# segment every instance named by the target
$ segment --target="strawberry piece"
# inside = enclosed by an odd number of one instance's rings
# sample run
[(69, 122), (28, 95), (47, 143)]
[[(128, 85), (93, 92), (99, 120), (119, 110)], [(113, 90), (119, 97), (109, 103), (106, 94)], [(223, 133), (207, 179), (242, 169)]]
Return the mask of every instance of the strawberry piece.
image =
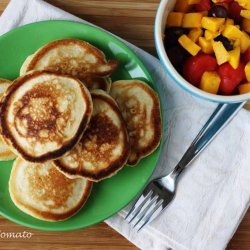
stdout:
[(185, 79), (192, 84), (196, 86), (200, 83), (202, 76), (205, 71), (214, 71), (218, 67), (216, 59), (213, 56), (205, 54), (198, 54), (198, 55), (191, 57), (185, 61), (183, 69), (183, 74)]
[(235, 21), (239, 23), (240, 21), (241, 23), (242, 18), (240, 14), (241, 10), (243, 9), (238, 3), (238, 2), (233, 1), (233, 2), (229, 4), (229, 14), (230, 18), (234, 19)]
[(221, 80), (219, 91), (219, 93), (225, 95), (229, 95), (233, 93), (236, 87), (240, 84), (243, 79), (245, 79), (244, 63), (240, 62), (240, 63), (237, 69), (234, 69), (229, 63), (225, 63), (220, 66), (219, 67), (217, 71), (220, 76)]
[(209, 11), (212, 6), (211, 1), (212, 0), (201, 0), (199, 4), (195, 4), (194, 6), (196, 11), (198, 12), (205, 11)]
[(247, 51), (242, 55), (242, 58), (243, 62), (247, 64), (249, 61), (250, 63), (250, 46)]

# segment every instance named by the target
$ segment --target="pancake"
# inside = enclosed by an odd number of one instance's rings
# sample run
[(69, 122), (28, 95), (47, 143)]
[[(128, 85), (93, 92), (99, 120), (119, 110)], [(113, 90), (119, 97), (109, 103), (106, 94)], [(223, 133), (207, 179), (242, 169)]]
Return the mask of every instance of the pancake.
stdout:
[(84, 134), (81, 140), (73, 150), (63, 157), (55, 161), (54, 162), (58, 169), (71, 178), (78, 177), (83, 177), (96, 182), (112, 176), (125, 165), (129, 155), (129, 142), (125, 124), (117, 105), (113, 99), (102, 90), (96, 90), (91, 92), (93, 101), (93, 114), (88, 128)]
[(77, 79), (69, 76), (41, 71), (36, 71), (21, 77), (14, 81), (11, 86), (7, 91), (2, 102), (0, 115), (2, 135), (4, 139), (11, 147), (13, 151), (24, 159), (31, 162), (43, 162), (61, 157), (76, 145), (80, 139), (90, 120), (93, 108), (91, 97), (89, 92), (85, 86)]
[(142, 158), (150, 154), (157, 148), (160, 143), (162, 132), (161, 116), (159, 100), (157, 94), (145, 83), (141, 81), (137, 80), (122, 80), (113, 83), (112, 85), (110, 94), (116, 101), (121, 111), (127, 125), (127, 128), (130, 140), (131, 150), (129, 158), (127, 164), (132, 165), (136, 165), (140, 160)]
[(80, 210), (89, 197), (91, 191), (92, 183), (84, 178), (70, 179), (58, 171), (54, 165), (50, 162), (42, 163), (30, 163), (19, 158), (17, 158), (12, 169), (9, 182), (9, 191), (12, 201), (20, 210), (29, 215), (42, 220), (51, 221), (58, 221), (65, 220), (72, 216)]
[(28, 72), (34, 70), (44, 70), (57, 73), (67, 74), (76, 77), (82, 81), (91, 90), (95, 88), (102, 89), (106, 91), (108, 86), (108, 79), (105, 78), (110, 75), (111, 75), (118, 65), (118, 61), (112, 60), (107, 61), (102, 51), (88, 43), (84, 41), (76, 39), (63, 39), (48, 43), (32, 55), (27, 58), (22, 66), (20, 71), (20, 75), (26, 74)]
[(90, 75), (86, 75), (84, 78), (83, 76), (81, 80), (90, 91), (92, 90), (99, 89), (103, 90), (108, 93), (110, 93), (109, 92), (111, 88), (111, 79), (108, 77), (102, 77)]
[[(16, 156), (10, 149), (6, 144), (0, 136), (0, 161), (5, 161), (12, 160), (16, 158)], [(4, 93), (9, 86), (10, 86), (11, 82), (11, 81), (3, 79), (0, 79), (0, 99), (1, 99)]]
[(0, 96), (4, 95), (3, 94), (10, 85), (12, 82), (6, 79), (4, 79), (0, 78)]

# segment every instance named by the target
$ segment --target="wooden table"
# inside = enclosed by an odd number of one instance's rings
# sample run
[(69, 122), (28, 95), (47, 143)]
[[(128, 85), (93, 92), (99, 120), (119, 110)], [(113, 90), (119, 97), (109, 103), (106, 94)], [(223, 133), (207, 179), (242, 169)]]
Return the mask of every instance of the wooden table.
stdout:
[[(154, 46), (153, 31), (154, 19), (159, 0), (106, 0), (92, 1), (74, 0), (49, 0), (47, 1), (65, 10), (112, 32), (149, 52), (154, 55), (157, 55)], [(32, 240), (22, 239), (0, 239), (0, 249), (8, 250), (9, 249), (51, 249), (55, 250), (74, 249), (137, 249), (132, 244), (104, 223), (99, 224), (88, 228), (77, 231), (60, 233), (39, 231), (25, 228), (0, 217), (0, 232), (19, 232), (28, 231), (34, 233)], [(249, 210), (230, 243), (227, 250), (250, 250), (250, 210)], [(4, 9), (10, 0), (0, 0), (0, 14)]]

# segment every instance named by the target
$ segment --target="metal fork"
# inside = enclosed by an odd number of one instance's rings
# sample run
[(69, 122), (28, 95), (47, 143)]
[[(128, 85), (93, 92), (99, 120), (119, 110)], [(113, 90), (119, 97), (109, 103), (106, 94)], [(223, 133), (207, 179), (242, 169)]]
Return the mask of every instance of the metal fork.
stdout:
[(242, 107), (246, 103), (224, 104), (220, 104), (215, 110), (185, 153), (179, 162), (173, 170), (166, 176), (156, 179), (152, 180), (146, 187), (143, 191), (140, 197), (138, 198), (125, 218), (125, 220), (129, 220), (129, 223), (132, 223), (134, 228), (141, 230), (144, 226), (150, 222), (160, 214), (174, 198), (176, 192), (176, 188), (179, 178), (178, 178), (183, 171), (199, 154), (230, 121), (237, 113)]

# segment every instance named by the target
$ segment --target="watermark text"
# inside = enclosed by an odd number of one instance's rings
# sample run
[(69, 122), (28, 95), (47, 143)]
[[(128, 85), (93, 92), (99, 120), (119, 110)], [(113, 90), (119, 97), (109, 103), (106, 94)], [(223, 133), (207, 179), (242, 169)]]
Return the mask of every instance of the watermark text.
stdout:
[(24, 231), (22, 232), (4, 232), (0, 230), (0, 239), (4, 239), (8, 238), (6, 239), (11, 238), (9, 239), (23, 238), (30, 239), (33, 235), (33, 233)]

